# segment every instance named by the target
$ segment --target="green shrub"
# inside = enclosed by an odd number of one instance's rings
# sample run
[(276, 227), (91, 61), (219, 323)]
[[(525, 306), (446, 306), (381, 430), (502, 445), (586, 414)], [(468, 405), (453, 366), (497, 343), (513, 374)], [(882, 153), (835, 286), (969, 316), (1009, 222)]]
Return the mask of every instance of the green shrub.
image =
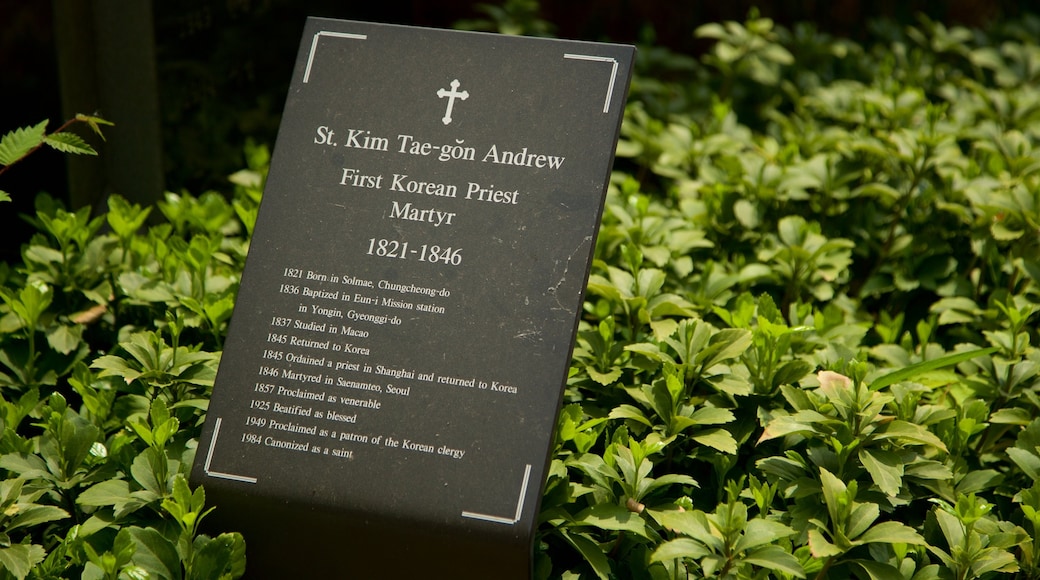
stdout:
[(232, 177), (238, 185), (231, 203), (215, 192), (196, 197), (169, 193), (158, 208), (169, 223), (145, 229), (144, 223), (151, 211), (113, 195), (104, 216), (91, 218), (87, 209), (69, 211), (48, 196), (38, 197), (33, 222), (39, 231), (22, 249), (22, 263), (13, 269), (4, 267), (0, 312), (0, 455), (0, 503), (0, 577), (32, 578), (236, 578), (244, 572), (244, 541), (236, 532), (211, 538), (197, 532), (206, 510), (204, 490), (189, 491), (186, 481), (199, 436), (257, 210), (269, 156), (264, 147), (248, 147), (249, 168)]
[[(610, 186), (542, 506), (536, 558), (539, 578), (947, 578), (1040, 577), (1035, 541), (1040, 529), (1040, 357), (1037, 327), (1040, 294), (1040, 20), (1029, 18), (983, 31), (949, 27), (923, 19), (911, 27), (873, 23), (871, 45), (835, 39), (801, 24), (789, 30), (754, 14), (746, 21), (704, 25), (695, 33), (715, 43), (701, 60), (642, 46)], [(22, 263), (0, 266), (0, 576), (22, 578), (235, 578), (244, 574), (244, 543), (239, 534), (199, 535), (198, 522), (207, 512), (203, 490), (190, 490), (184, 480), (194, 454), (269, 162), (266, 148), (250, 145), (232, 196), (169, 194), (157, 208), (143, 208), (114, 196), (102, 218), (40, 196), (32, 222), (39, 232), (22, 247)], [(530, 2), (489, 13), (499, 25), (531, 26)], [(157, 209), (167, 223), (144, 228), (145, 219)]]

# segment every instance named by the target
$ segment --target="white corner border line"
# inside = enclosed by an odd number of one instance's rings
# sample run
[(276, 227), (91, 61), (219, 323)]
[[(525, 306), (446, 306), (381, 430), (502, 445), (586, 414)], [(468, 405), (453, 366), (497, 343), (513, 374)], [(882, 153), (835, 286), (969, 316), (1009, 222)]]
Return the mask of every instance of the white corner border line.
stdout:
[(218, 417), (215, 423), (214, 432), (211, 439), (204, 467), (204, 471), (206, 475), (211, 477), (254, 484), (257, 484), (257, 478), (253, 477), (230, 474), (221, 472), (211, 471), (210, 467), (216, 443), (219, 433), (222, 419)]
[(563, 58), (567, 59), (591, 61), (597, 62), (612, 63), (611, 77), (606, 95), (603, 109), (603, 113), (608, 113), (614, 89), (619, 64), (617, 60), (611, 57), (588, 55), (569, 53), (565, 53)]
[(520, 521), (525, 498), (529, 483), (531, 471), (531, 464), (526, 464), (516, 509), (513, 518), (489, 515), (466, 511), (461, 512), (462, 517), (509, 525), (514, 525)]
[(306, 67), (302, 81), (304, 84), (308, 83), (313, 63), (318, 42), (320, 38), (324, 36), (329, 37), (363, 40), (367, 40), (367, 35), (338, 32), (322, 30), (315, 33), (311, 44)]

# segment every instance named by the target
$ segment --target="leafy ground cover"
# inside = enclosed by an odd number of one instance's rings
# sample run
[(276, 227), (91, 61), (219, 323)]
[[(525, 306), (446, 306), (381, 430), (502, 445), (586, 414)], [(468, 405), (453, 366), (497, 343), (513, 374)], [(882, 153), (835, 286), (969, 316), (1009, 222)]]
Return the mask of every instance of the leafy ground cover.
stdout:
[[(910, 27), (874, 22), (864, 45), (830, 37), (805, 24), (786, 29), (753, 14), (744, 23), (706, 24), (694, 32), (714, 44), (700, 60), (642, 45), (559, 424), (535, 555), (539, 578), (836, 578), (893, 579), (1040, 578), (1036, 543), (1040, 522), (1040, 356), (1037, 327), (1040, 289), (1040, 20), (1028, 19), (977, 31), (922, 20)], [(196, 446), (269, 161), (264, 146), (249, 145), (232, 194), (169, 194), (157, 208), (141, 208), (114, 196), (100, 218), (40, 195), (32, 221), (39, 232), (22, 248), (22, 262), (0, 265), (0, 576), (20, 578), (237, 578), (245, 572), (244, 539), (236, 533), (200, 535), (198, 525), (211, 506), (184, 482)], [(166, 223), (144, 227), (153, 210)]]

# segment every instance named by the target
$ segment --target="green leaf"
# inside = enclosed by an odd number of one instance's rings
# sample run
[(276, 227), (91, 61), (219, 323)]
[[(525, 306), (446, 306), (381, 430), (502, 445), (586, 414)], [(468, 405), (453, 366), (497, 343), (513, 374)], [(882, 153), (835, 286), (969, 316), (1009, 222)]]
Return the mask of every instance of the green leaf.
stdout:
[(721, 548), (721, 541), (712, 535), (710, 525), (702, 511), (681, 511), (677, 509), (665, 510), (647, 509), (646, 512), (661, 526), (671, 531), (689, 536), (703, 543), (716, 544)]
[(813, 529), (808, 531), (808, 540), (811, 553), (815, 558), (827, 558), (840, 555), (844, 552), (839, 548), (827, 540), (818, 529)]
[(12, 199), (8, 193), (2, 190), (0, 190), (0, 202), (4, 202), (5, 201), (9, 202)]
[(208, 319), (215, 325), (223, 322), (229, 320), (234, 308), (235, 300), (233, 296), (225, 296), (217, 300), (211, 300), (206, 303), (205, 308), (205, 312)]
[(47, 263), (59, 264), (63, 262), (65, 258), (59, 250), (38, 244), (30, 244), (27, 250), (25, 250), (25, 257), (28, 262), (34, 262), (40, 264), (49, 264)]
[(905, 443), (927, 445), (932, 446), (944, 452), (948, 452), (945, 444), (935, 435), (922, 426), (902, 420), (894, 420), (889, 423), (882, 429), (875, 433), (875, 439), (893, 439), (900, 440)]
[(888, 564), (880, 562), (867, 560), (851, 560), (850, 563), (862, 569), (870, 580), (888, 580), (906, 577), (896, 568)]
[(819, 470), (820, 474), (820, 481), (826, 507), (831, 520), (836, 525), (845, 520), (842, 514), (846, 513), (853, 498), (849, 498), (848, 488), (844, 482), (826, 469), (821, 467)]
[(1015, 240), (1023, 236), (1026, 232), (1022, 230), (1015, 230), (1010, 228), (1005, 224), (1000, 222), (996, 222), (990, 225), (990, 232), (995, 240), (1006, 242)]
[(970, 360), (974, 358), (991, 354), (997, 351), (996, 346), (983, 349), (978, 349), (956, 353), (913, 364), (875, 379), (869, 384), (869, 389), (876, 390), (900, 382), (905, 381), (924, 373)]
[(7, 547), (0, 547), (0, 565), (14, 576), (20, 580), (26, 577), (29, 573), (33, 566), (43, 561), (46, 555), (42, 546), (31, 544), (14, 544)]
[(1034, 418), (1032, 414), (1025, 409), (1015, 407), (1011, 408), (1006, 408), (998, 410), (992, 413), (988, 421), (994, 424), (1008, 424), (1024, 426), (1029, 424)]
[(914, 529), (901, 523), (892, 521), (880, 523), (872, 527), (854, 541), (856, 544), (879, 543), (896, 544), (901, 543), (905, 544), (926, 545), (924, 538), (917, 533)]
[(940, 572), (943, 569), (937, 564), (931, 564), (921, 568), (913, 575), (912, 580), (941, 580), (945, 578)]
[(663, 352), (658, 346), (652, 343), (635, 343), (633, 344), (625, 345), (624, 350), (637, 353), (646, 357), (656, 362), (663, 363), (673, 363), (675, 362), (668, 354)]
[(59, 324), (47, 331), (47, 340), (49, 345), (56, 351), (66, 355), (70, 354), (74, 351), (81, 345), (84, 326), (80, 325), (69, 325)]
[(1004, 477), (1001, 473), (991, 469), (975, 470), (965, 475), (957, 484), (955, 488), (957, 492), (965, 495), (975, 493), (998, 485), (1003, 481)]
[(54, 506), (38, 505), (35, 504), (24, 508), (6, 522), (5, 527), (5, 531), (34, 526), (41, 523), (55, 521), (68, 518), (69, 514), (64, 510)]
[(872, 451), (866, 448), (860, 448), (858, 455), (861, 462), (870, 475), (876, 485), (886, 494), (893, 497), (898, 494), (902, 484), (903, 465), (898, 455), (893, 453), (880, 450)]
[[(743, 562), (764, 568), (785, 573), (800, 578), (806, 578), (804, 569), (796, 557), (779, 546), (770, 545), (761, 547), (746, 554), (743, 558)], [(765, 521), (757, 519), (751, 521)]]
[(104, 136), (100, 128), (100, 125), (114, 126), (114, 123), (111, 122), (99, 117), (82, 114), (78, 114), (74, 117), (79, 121), (86, 122), (96, 134), (104, 140)]
[(121, 479), (113, 479), (100, 482), (83, 491), (77, 498), (77, 503), (86, 506), (101, 506), (118, 505), (124, 503), (130, 499), (130, 493), (129, 482)]
[(738, 447), (737, 442), (729, 432), (721, 428), (714, 428), (692, 434), (690, 437), (697, 442), (722, 452), (735, 455)]
[[(965, 531), (964, 526), (954, 515), (943, 509), (935, 509), (933, 512), (942, 532), (946, 539), (949, 546), (963, 546), (965, 541)], [(932, 552), (936, 551), (933, 547)]]
[[(79, 468), (86, 459), (90, 451), (100, 435), (100, 429), (78, 414), (74, 413), (70, 410), (66, 410), (61, 431), (54, 435), (60, 439), (60, 450), (66, 478), (71, 476), (74, 471)], [(50, 462), (50, 457), (44, 456)], [(47, 446), (41, 450), (46, 451)]]
[(858, 187), (851, 193), (855, 196), (872, 196), (884, 199), (894, 200), (900, 198), (901, 194), (894, 188), (887, 184), (876, 182), (871, 182)]
[(134, 480), (138, 483), (146, 490), (161, 496), (166, 495), (166, 482), (161, 482), (156, 479), (155, 471), (153, 467), (153, 462), (158, 461), (166, 461), (165, 457), (158, 457), (155, 448), (150, 447), (136, 456), (131, 465), (131, 474)]
[(880, 509), (877, 503), (856, 503), (852, 509), (845, 527), (844, 532), (845, 536), (850, 539), (854, 539), (861, 535), (876, 521), (880, 514)]
[(613, 367), (608, 371), (604, 373), (599, 372), (592, 365), (584, 367), (590, 378), (601, 385), (608, 386), (617, 381), (622, 376), (622, 370), (618, 367)]
[(721, 39), (726, 37), (727, 33), (724, 27), (718, 23), (710, 23), (697, 27), (694, 32), (694, 36), (698, 38), (708, 38)]
[(9, 165), (19, 160), (43, 142), (48, 120), (44, 120), (35, 126), (19, 128), (7, 133), (0, 140), (0, 165)]
[(133, 557), (133, 562), (146, 570), (154, 578), (162, 580), (178, 580), (182, 577), (180, 561), (175, 545), (154, 529), (132, 526), (124, 529), (132, 538), (136, 547)]
[(47, 479), (52, 477), (47, 469), (46, 463), (38, 455), (32, 454), (8, 453), (0, 456), (0, 468), (6, 469), (14, 472), (27, 479)]
[(149, 413), (152, 425), (158, 433), (160, 426), (168, 422), (170, 418), (168, 407), (162, 398), (155, 398), (151, 404)]
[(658, 294), (666, 279), (666, 274), (661, 270), (654, 268), (644, 268), (639, 271), (636, 278), (637, 286), (640, 296), (648, 298)]
[(1040, 480), (1040, 457), (1035, 453), (1017, 447), (1007, 448), (1006, 452), (1010, 458), (1022, 471), (1026, 475), (1035, 481)]
[(640, 497), (643, 497), (655, 489), (671, 485), (687, 485), (695, 487), (699, 487), (697, 481), (690, 476), (685, 474), (666, 474), (651, 480), (643, 480), (640, 485), (641, 490)]
[(78, 135), (70, 132), (61, 132), (49, 135), (44, 139), (44, 143), (56, 150), (66, 153), (88, 155), (97, 155), (97, 151), (95, 150)]
[(611, 573), (609, 561), (604, 552), (596, 543), (583, 534), (560, 530), (561, 536), (576, 549), (585, 559), (590, 565), (597, 576), (601, 580), (609, 580)]
[(788, 65), (794, 63), (794, 56), (785, 48), (781, 44), (774, 44), (765, 45), (761, 51), (761, 55), (766, 59), (779, 64)]
[[(192, 521), (201, 505), (197, 506), (193, 505), (192, 494), (186, 480), (181, 474), (177, 474), (174, 478), (173, 483), (173, 490), (172, 497), (163, 501), (162, 507), (176, 519), (185, 524), (191, 525)], [(204, 504), (204, 498), (200, 498)]]
[(128, 238), (133, 236), (142, 226), (151, 212), (151, 207), (142, 208), (137, 204), (131, 204), (124, 197), (113, 195), (108, 198), (108, 211), (106, 217), (108, 223), (119, 238)]
[(904, 466), (904, 477), (914, 477), (922, 479), (942, 480), (947, 479), (952, 479), (954, 475), (951, 469), (945, 465), (939, 462), (930, 460), (918, 460)]
[(168, 420), (154, 427), (153, 433), (155, 440), (155, 444), (160, 447), (164, 445), (172, 437), (176, 434), (179, 427), (179, 421), (175, 418), (169, 418)]
[(634, 420), (649, 427), (653, 427), (653, 423), (637, 408), (631, 405), (626, 404), (622, 404), (612, 410), (608, 416), (612, 419), (627, 419)]
[(738, 357), (745, 352), (752, 342), (753, 336), (750, 330), (743, 329), (723, 329), (713, 335), (709, 341), (708, 346), (697, 354), (694, 361), (705, 369), (709, 369), (720, 362)]
[(660, 562), (665, 562), (673, 560), (687, 558), (696, 560), (702, 558), (712, 553), (701, 543), (689, 538), (679, 538), (662, 543), (653, 553), (650, 558), (651, 563)]
[(788, 537), (797, 533), (792, 528), (779, 522), (760, 518), (752, 518), (747, 524), (742, 535), (735, 545), (734, 550), (739, 552), (753, 549), (766, 544), (771, 544), (782, 538)]
[(115, 558), (115, 567), (118, 568), (130, 565), (137, 548), (137, 546), (130, 532), (121, 530), (117, 534), (113, 543), (111, 551)]
[(800, 380), (812, 371), (812, 365), (805, 361), (801, 360), (793, 360), (785, 363), (780, 366), (774, 375), (772, 380), (774, 388), (783, 385), (790, 385)]
[(197, 548), (192, 559), (192, 580), (220, 580), (227, 575), (234, 578), (240, 577), (244, 573), (245, 555), (245, 543), (243, 537), (237, 533), (225, 533), (213, 538), (205, 538)]
[(784, 415), (777, 417), (769, 422), (759, 439), (758, 443), (793, 433), (818, 433), (813, 423), (826, 423), (832, 421), (830, 417), (811, 410), (803, 410), (791, 415)]
[[(582, 455), (568, 459), (567, 465), (578, 469), (584, 473), (597, 485), (605, 489), (610, 489), (615, 481), (619, 481), (621, 478), (614, 468), (607, 464), (602, 457), (594, 453), (584, 453)], [(2, 464), (2, 459), (0, 459), (0, 464)]]
[(697, 409), (690, 417), (693, 423), (697, 425), (714, 425), (730, 423), (736, 419), (730, 410), (716, 407), (711, 407), (705, 406)]
[(128, 385), (143, 374), (141, 371), (130, 366), (126, 360), (119, 356), (113, 355), (104, 355), (94, 359), (91, 363), (91, 368), (100, 369), (99, 377), (116, 376), (121, 376)]
[(999, 572), (1010, 573), (1019, 571), (1019, 566), (1015, 557), (1011, 552), (992, 548), (984, 550), (983, 554), (972, 562), (971, 567), (972, 571), (976, 577), (981, 577), (991, 572)]

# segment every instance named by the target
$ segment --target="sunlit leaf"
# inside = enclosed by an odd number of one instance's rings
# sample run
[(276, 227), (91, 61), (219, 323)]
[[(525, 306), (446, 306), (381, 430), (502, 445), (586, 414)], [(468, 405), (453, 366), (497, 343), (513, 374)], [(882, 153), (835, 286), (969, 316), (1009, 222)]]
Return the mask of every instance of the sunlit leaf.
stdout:
[(15, 162), (43, 143), (48, 121), (45, 120), (34, 126), (19, 128), (9, 132), (0, 139), (0, 165), (9, 165)]
[(97, 155), (97, 151), (95, 150), (79, 136), (74, 133), (68, 132), (61, 132), (59, 133), (54, 133), (45, 137), (44, 142), (53, 149), (66, 153), (86, 155)]

